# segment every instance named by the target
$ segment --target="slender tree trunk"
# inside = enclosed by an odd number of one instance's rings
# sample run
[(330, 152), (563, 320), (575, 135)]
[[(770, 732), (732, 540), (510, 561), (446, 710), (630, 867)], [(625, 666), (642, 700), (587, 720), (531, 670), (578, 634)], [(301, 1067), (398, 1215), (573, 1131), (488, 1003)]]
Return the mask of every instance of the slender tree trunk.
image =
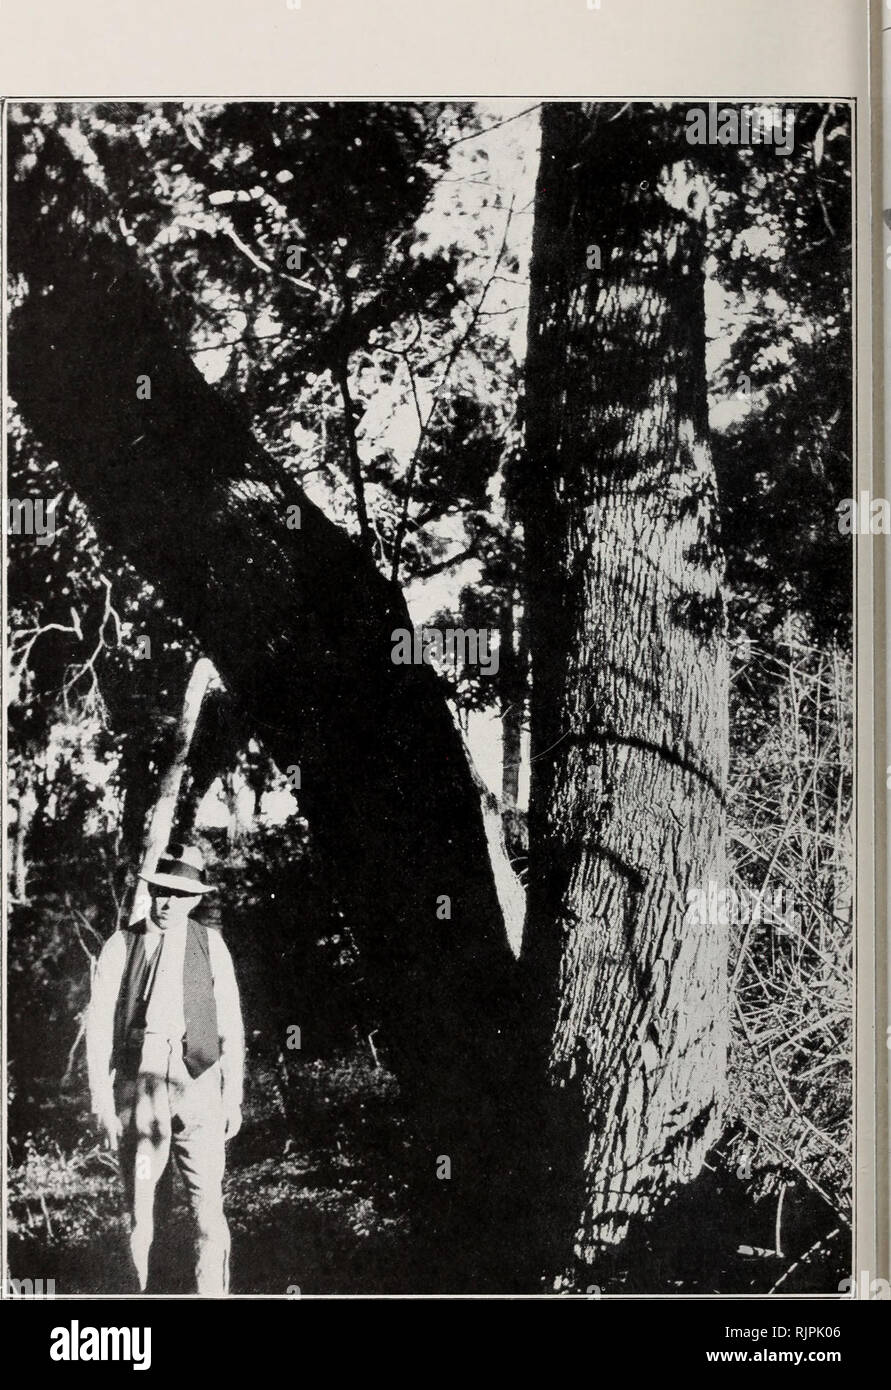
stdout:
[(13, 840), (13, 888), (15, 900), (20, 904), (25, 904), (28, 900), (28, 838), (38, 804), (37, 796), (31, 781), (23, 779), (20, 793), (16, 803), (16, 819)]
[[(239, 845), (250, 835), (253, 819), (251, 812), (245, 813), (243, 801), (244, 784), (236, 770), (229, 770), (222, 777), (223, 792), (229, 816), (228, 839), (230, 845)], [(252, 805), (256, 799), (248, 788)]]
[(255, 824), (262, 814), (263, 795), (267, 788), (267, 775), (268, 761), (264, 758), (261, 750), (249, 747), (246, 753), (244, 767), (245, 782), (252, 795), (252, 820)]
[(527, 549), (532, 676), (532, 777), (526, 967), (530, 990), (556, 988), (539, 1019), (559, 1137), (547, 1159), (561, 1171), (562, 1203), (550, 1213), (552, 1240), (572, 1239), (577, 1274), (625, 1236), (631, 1217), (645, 1215), (678, 1184), (694, 1177), (720, 1128), (725, 1089), (727, 929), (689, 921), (687, 894), (723, 877), (723, 805), (727, 760), (727, 677), (713, 474), (707, 438), (702, 255), (698, 227), (657, 192), (661, 171), (690, 152), (667, 118), (633, 105), (614, 120), (615, 110), (567, 104), (544, 107), (533, 251), (527, 372), (527, 463), (520, 494)]
[(500, 628), (500, 660), (499, 673), (502, 732), (502, 801), (506, 812), (516, 812), (518, 800), (522, 729), (525, 709), (525, 654), (522, 648), (522, 631), (518, 632), (515, 589), (511, 586), (502, 605)]
[[(166, 846), (171, 840), (181, 787), (187, 763), (191, 743), (200, 715), (205, 696), (216, 675), (213, 664), (205, 658), (199, 658), (192, 671), (187, 684), (172, 757), (163, 775), (147, 825), (140, 869), (141, 874), (152, 873)], [(130, 919), (131, 923), (139, 921), (146, 916), (150, 906), (150, 897), (147, 886), (142, 879), (137, 879)]]
[(261, 740), (281, 769), (301, 767), (301, 801), (362, 954), (365, 977), (382, 1025), (376, 1044), (401, 1081), (414, 1132), (413, 1203), (428, 1212), (427, 1245), (414, 1287), (482, 1287), (497, 1277), (486, 1267), (495, 1245), (486, 1233), (508, 1165), (503, 1156), (518, 1100), (513, 1080), (515, 963), (508, 944), (477, 791), (438, 681), (431, 667), (394, 665), (392, 632), (412, 626), (403, 596), (258, 446), (240, 414), (214, 393), (168, 330), (153, 291), (118, 238), (104, 194), (90, 186), (63, 142), (46, 130), (42, 156), (64, 170), (64, 179), (51, 184), (39, 166), (12, 183), (8, 255), (29, 286), (11, 327), (10, 387), (22, 413), (87, 506), (103, 541), (153, 581), (199, 640), (243, 711), (245, 729)]

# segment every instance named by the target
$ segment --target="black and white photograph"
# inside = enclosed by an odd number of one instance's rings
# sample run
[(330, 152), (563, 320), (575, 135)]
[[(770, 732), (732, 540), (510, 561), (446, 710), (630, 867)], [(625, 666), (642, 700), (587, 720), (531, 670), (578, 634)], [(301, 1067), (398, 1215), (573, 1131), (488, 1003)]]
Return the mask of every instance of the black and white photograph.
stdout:
[(853, 1088), (857, 839), (872, 827), (855, 813), (854, 561), (857, 538), (891, 531), (889, 504), (859, 490), (855, 462), (854, 100), (720, 97), (213, 98), (16, 100), (5, 103), (6, 478), (6, 1276), (18, 1291), (84, 1295), (304, 1298), (322, 1295), (750, 1296), (856, 1294)]

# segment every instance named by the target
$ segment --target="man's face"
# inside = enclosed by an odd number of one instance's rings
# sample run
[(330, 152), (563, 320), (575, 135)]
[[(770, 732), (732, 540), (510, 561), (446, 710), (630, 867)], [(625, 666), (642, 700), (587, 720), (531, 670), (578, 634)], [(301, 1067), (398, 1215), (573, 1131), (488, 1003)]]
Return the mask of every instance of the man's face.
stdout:
[(151, 899), (151, 919), (162, 932), (172, 925), (180, 925), (184, 923), (193, 909), (200, 902), (201, 894), (191, 894), (172, 888), (149, 884)]

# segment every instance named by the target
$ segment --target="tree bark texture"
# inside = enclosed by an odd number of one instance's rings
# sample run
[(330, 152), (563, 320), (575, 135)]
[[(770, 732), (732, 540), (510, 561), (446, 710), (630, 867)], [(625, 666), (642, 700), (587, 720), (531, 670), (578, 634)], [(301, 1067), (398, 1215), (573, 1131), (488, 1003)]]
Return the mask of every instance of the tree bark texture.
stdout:
[(725, 1092), (727, 927), (688, 921), (687, 893), (723, 876), (723, 810), (727, 764), (727, 670), (714, 478), (708, 445), (702, 252), (699, 228), (676, 196), (669, 202), (660, 191), (663, 172), (690, 153), (684, 141), (639, 109), (555, 104), (544, 107), (532, 261), (526, 400), (527, 457), (519, 497), (525, 534), (533, 686), (529, 901), (524, 952), (530, 999), (537, 995), (556, 1133), (550, 1156), (564, 1209), (550, 1212), (552, 1241), (564, 1221), (574, 1246), (576, 1268), (592, 1265), (625, 1236), (631, 1217), (645, 1215), (679, 1184), (695, 1176), (720, 1129)]

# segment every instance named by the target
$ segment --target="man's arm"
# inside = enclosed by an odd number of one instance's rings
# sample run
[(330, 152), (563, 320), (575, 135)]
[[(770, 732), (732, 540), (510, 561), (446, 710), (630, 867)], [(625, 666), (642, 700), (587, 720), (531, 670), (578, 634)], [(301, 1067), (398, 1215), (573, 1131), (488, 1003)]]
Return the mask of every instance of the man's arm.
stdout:
[(227, 1134), (232, 1137), (240, 1126), (240, 1115), (243, 1097), (244, 1063), (244, 1033), (238, 986), (230, 953), (219, 932), (212, 929), (208, 932), (216, 1005), (221, 1057), (220, 1061), (224, 1110), (227, 1124)]
[(114, 1016), (126, 955), (126, 948), (122, 933), (118, 930), (105, 943), (100, 953), (93, 976), (90, 1001), (87, 1009), (85, 1031), (86, 1055), (92, 1110), (109, 1133), (110, 1140), (114, 1141), (116, 1126), (111, 1065), (114, 1035)]

